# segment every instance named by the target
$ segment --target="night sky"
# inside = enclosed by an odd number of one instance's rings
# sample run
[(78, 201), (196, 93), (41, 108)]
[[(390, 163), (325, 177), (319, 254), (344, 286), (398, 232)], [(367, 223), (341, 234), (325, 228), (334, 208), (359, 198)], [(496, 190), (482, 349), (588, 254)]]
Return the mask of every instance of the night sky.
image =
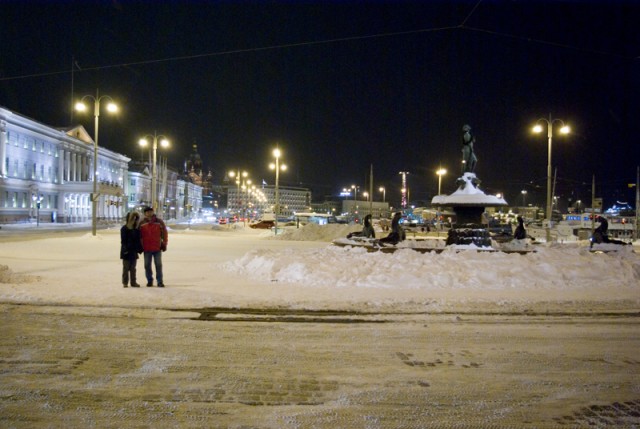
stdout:
[[(640, 1), (498, 1), (252, 2), (0, 1), (0, 105), (51, 126), (71, 125), (72, 75), (75, 98), (97, 92), (112, 96), (122, 108), (117, 118), (101, 113), (99, 145), (139, 160), (141, 153), (136, 143), (142, 135), (157, 132), (170, 138), (174, 146), (166, 153), (169, 163), (180, 170), (194, 143), (218, 184), (230, 169), (247, 169), (256, 181), (274, 182), (268, 166), (277, 143), (290, 170), (280, 178), (286, 184), (312, 187), (316, 198), (355, 184), (363, 186), (373, 164), (375, 186), (387, 186), (387, 200), (399, 204), (400, 171), (409, 171), (410, 199), (429, 201), (437, 191), (436, 171), (440, 165), (450, 170), (443, 180), (443, 192), (452, 193), (460, 170), (462, 125), (470, 123), (476, 138), (477, 174), (486, 193), (502, 192), (510, 204), (520, 204), (524, 188), (529, 202), (544, 203), (546, 196), (547, 150), (546, 132), (536, 135), (529, 131), (539, 118), (561, 119), (574, 129), (568, 137), (554, 132), (552, 165), (557, 171), (556, 193), (562, 199), (590, 201), (592, 176), (596, 178), (597, 193), (609, 205), (618, 200), (633, 203), (636, 168), (640, 163)], [(74, 114), (73, 124), (81, 123), (93, 136), (93, 116)]]

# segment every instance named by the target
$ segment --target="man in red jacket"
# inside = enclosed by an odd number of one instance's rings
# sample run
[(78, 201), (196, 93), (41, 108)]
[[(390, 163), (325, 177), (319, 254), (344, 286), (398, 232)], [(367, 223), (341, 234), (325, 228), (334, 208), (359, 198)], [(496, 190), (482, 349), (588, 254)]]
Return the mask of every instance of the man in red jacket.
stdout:
[(168, 242), (168, 235), (165, 223), (154, 214), (154, 209), (147, 206), (144, 210), (144, 218), (141, 223), (140, 228), (140, 233), (142, 245), (144, 253), (144, 261), (145, 273), (147, 280), (147, 287), (153, 287), (153, 273), (151, 263), (153, 257), (156, 273), (157, 287), (164, 287), (162, 265), (162, 252), (166, 251)]

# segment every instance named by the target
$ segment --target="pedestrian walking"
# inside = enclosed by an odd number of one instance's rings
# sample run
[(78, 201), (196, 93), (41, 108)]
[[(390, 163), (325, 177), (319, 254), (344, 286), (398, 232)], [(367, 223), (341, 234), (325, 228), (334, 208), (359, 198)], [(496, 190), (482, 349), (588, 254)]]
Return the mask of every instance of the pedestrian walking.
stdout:
[(122, 271), (122, 279), (123, 287), (127, 288), (130, 281), (131, 287), (140, 287), (136, 280), (136, 268), (138, 256), (143, 250), (140, 237), (139, 222), (140, 214), (134, 211), (127, 213), (125, 219), (126, 223), (122, 227), (120, 232), (121, 238), (121, 242), (120, 259), (122, 259), (123, 268)]
[(168, 235), (165, 223), (155, 215), (153, 208), (147, 206), (144, 210), (144, 218), (141, 223), (140, 230), (141, 241), (144, 253), (144, 259), (145, 273), (147, 281), (147, 287), (153, 287), (153, 280), (152, 259), (154, 263), (157, 287), (164, 287), (163, 277), (162, 256), (162, 252), (167, 251)]

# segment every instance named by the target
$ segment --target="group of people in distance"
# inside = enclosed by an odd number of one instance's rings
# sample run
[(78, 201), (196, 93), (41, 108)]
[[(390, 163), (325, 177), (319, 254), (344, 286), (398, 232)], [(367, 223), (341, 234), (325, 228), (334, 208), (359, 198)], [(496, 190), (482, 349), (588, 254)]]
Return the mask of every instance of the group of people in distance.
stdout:
[(121, 243), (120, 258), (123, 264), (122, 277), (123, 287), (140, 287), (136, 280), (136, 267), (139, 254), (144, 254), (144, 265), (148, 288), (153, 286), (153, 277), (152, 260), (155, 268), (157, 287), (163, 287), (162, 252), (167, 251), (168, 235), (165, 223), (155, 215), (153, 208), (147, 207), (143, 210), (144, 218), (140, 221), (140, 214), (135, 211), (127, 213), (126, 222), (121, 229)]

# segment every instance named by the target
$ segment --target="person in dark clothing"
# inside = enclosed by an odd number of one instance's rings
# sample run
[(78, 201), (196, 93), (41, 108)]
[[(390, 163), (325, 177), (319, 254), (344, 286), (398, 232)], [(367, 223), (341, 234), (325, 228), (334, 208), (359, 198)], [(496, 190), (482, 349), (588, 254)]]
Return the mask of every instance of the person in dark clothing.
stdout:
[(524, 222), (522, 217), (518, 216), (517, 218), (518, 224), (514, 232), (514, 239), (516, 239), (521, 240), (526, 238), (526, 230), (524, 226)]
[(364, 226), (361, 232), (355, 232), (347, 234), (347, 238), (358, 237), (371, 238), (375, 238), (375, 233), (372, 222), (372, 214), (367, 214), (364, 219)]
[(121, 237), (121, 244), (120, 257), (123, 263), (122, 278), (123, 287), (127, 288), (130, 280), (131, 287), (140, 287), (136, 280), (136, 268), (138, 256), (143, 251), (140, 238), (139, 223), (140, 215), (136, 212), (131, 212), (126, 215), (126, 224), (122, 226), (120, 233)]
[(406, 235), (400, 223), (400, 220), (402, 215), (401, 212), (397, 212), (394, 216), (392, 220), (391, 227), (391, 232), (385, 237), (380, 239), (378, 243), (384, 244), (388, 243), (394, 245), (406, 239)]
[(598, 216), (595, 220), (601, 224), (595, 229), (595, 230), (591, 238), (590, 248), (595, 244), (600, 244), (604, 243), (624, 245), (631, 244), (615, 239), (610, 239), (608, 236), (608, 223), (607, 219), (602, 216)]

